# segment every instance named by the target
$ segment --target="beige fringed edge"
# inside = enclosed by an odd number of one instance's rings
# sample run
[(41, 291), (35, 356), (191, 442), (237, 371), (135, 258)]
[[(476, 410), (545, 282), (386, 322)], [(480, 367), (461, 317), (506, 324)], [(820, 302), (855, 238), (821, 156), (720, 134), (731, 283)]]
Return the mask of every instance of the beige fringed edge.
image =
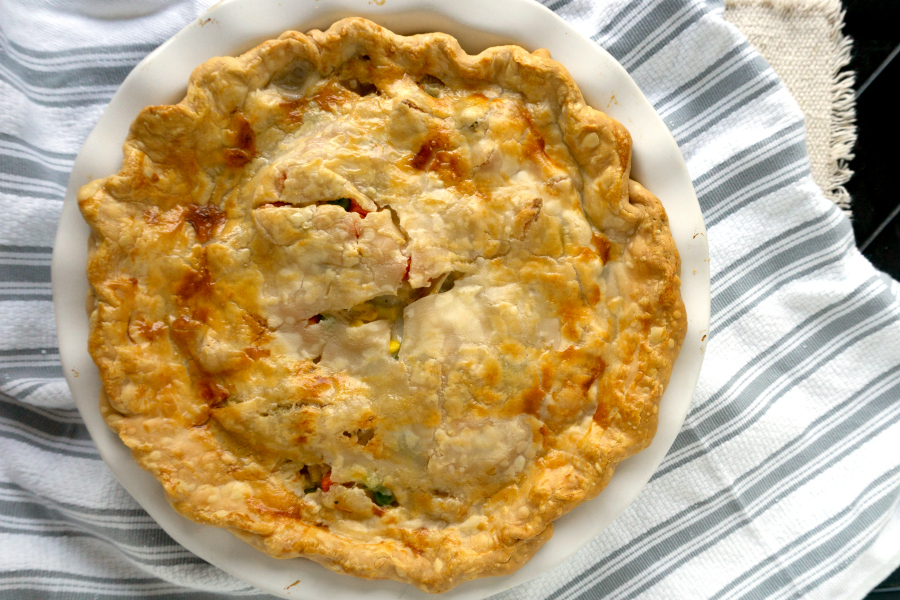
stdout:
[(835, 50), (832, 75), (832, 121), (830, 130), (831, 146), (831, 175), (824, 194), (851, 216), (851, 198), (845, 186), (853, 174), (848, 163), (854, 158), (853, 149), (857, 139), (856, 116), (856, 101), (854, 88), (856, 75), (854, 71), (842, 71), (850, 62), (852, 47), (852, 39), (842, 33), (844, 14), (839, 3), (835, 2), (837, 9), (834, 16), (829, 16), (829, 23), (833, 24), (832, 37)]
[(831, 99), (832, 108), (829, 132), (830, 146), (830, 164), (829, 177), (823, 188), (824, 195), (834, 202), (851, 217), (851, 198), (845, 186), (853, 174), (848, 164), (854, 157), (853, 151), (857, 136), (856, 124), (855, 71), (842, 71), (851, 61), (852, 39), (842, 33), (845, 14), (839, 0), (725, 0), (726, 7), (763, 6), (785, 13), (816, 13), (824, 16), (830, 27), (830, 35), (832, 48)]

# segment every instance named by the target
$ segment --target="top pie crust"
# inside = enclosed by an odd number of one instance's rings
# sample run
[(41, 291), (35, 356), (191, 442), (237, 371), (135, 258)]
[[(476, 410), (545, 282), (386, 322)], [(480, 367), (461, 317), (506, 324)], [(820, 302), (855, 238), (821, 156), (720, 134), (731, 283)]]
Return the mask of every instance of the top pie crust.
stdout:
[(344, 19), (325, 31), (288, 32), (237, 57), (214, 58), (194, 71), (185, 99), (177, 105), (148, 107), (132, 123), (121, 172), (82, 187), (78, 202), (93, 231), (88, 271), (92, 292), (90, 348), (105, 385), (100, 411), (142, 465), (161, 481), (174, 508), (195, 521), (221, 526), (275, 557), (305, 556), (334, 570), (366, 578), (393, 578), (435, 593), (476, 577), (507, 573), (520, 567), (552, 534), (552, 520), (601, 491), (621, 460), (647, 446), (656, 430), (658, 404), (685, 334), (686, 319), (679, 291), (679, 260), (660, 201), (630, 178), (631, 136), (618, 122), (587, 106), (569, 74), (545, 52), (498, 46), (471, 57), (447, 34), (398, 36), (364, 19)]

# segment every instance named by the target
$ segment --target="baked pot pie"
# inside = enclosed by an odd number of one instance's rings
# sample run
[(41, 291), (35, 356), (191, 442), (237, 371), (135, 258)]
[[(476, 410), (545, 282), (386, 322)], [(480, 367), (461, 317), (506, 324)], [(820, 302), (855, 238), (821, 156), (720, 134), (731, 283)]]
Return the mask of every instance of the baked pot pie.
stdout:
[(660, 201), (629, 177), (632, 141), (624, 126), (589, 106), (564, 68), (543, 52), (507, 46), (468, 56), (447, 34), (398, 36), (367, 20), (340, 20), (326, 31), (288, 32), (237, 57), (215, 58), (195, 69), (183, 102), (145, 108), (130, 127), (121, 172), (82, 187), (78, 202), (90, 227), (90, 350), (104, 382), (100, 411), (143, 467), (156, 476), (176, 510), (195, 521), (224, 528), (273, 557), (306, 557), (340, 573), (405, 581), (432, 593), (473, 578), (507, 573), (521, 567), (552, 534), (554, 519), (603, 490), (619, 461), (649, 445), (656, 429), (658, 405), (685, 334), (686, 318), (679, 292), (679, 260)]

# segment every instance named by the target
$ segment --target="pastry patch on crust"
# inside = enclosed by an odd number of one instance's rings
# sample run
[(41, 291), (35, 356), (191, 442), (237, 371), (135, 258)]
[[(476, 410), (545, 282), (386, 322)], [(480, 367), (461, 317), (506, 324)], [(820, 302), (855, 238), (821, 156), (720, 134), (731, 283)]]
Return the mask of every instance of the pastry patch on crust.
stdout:
[(471, 57), (443, 33), (401, 37), (363, 19), (345, 19), (325, 31), (289, 32), (238, 57), (213, 59), (196, 69), (181, 104), (145, 108), (132, 125), (121, 172), (81, 188), (79, 204), (93, 231), (88, 273), (94, 296), (89, 347), (104, 380), (103, 415), (141, 464), (161, 481), (175, 509), (198, 522), (221, 526), (275, 557), (305, 556), (343, 574), (402, 580), (436, 593), (476, 577), (507, 573), (521, 566), (552, 535), (552, 520), (603, 490), (618, 462), (648, 445), (656, 429), (658, 404), (685, 334), (686, 319), (679, 293), (679, 260), (660, 201), (629, 178), (631, 141), (622, 125), (587, 105), (565, 69), (544, 53), (500, 46)]

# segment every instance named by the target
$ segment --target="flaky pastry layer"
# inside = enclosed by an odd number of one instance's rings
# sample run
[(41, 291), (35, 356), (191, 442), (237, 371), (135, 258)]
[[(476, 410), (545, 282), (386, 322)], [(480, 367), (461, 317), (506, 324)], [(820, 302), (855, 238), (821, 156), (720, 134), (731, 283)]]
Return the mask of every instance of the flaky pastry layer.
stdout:
[(622, 125), (586, 104), (569, 74), (546, 53), (506, 45), (470, 57), (446, 34), (400, 37), (364, 19), (344, 19), (324, 32), (288, 32), (238, 57), (215, 58), (196, 69), (182, 103), (146, 108), (132, 124), (121, 172), (82, 187), (78, 202), (93, 231), (88, 274), (94, 292), (89, 347), (103, 378), (102, 414), (144, 467), (160, 479), (173, 506), (192, 520), (224, 527), (274, 557), (305, 556), (341, 573), (406, 581), (432, 593), (446, 590), (468, 579), (515, 571), (552, 535), (552, 520), (603, 490), (619, 461), (647, 446), (655, 432), (659, 402), (684, 336), (687, 321), (679, 293), (679, 260), (660, 201), (629, 178), (631, 141)]

